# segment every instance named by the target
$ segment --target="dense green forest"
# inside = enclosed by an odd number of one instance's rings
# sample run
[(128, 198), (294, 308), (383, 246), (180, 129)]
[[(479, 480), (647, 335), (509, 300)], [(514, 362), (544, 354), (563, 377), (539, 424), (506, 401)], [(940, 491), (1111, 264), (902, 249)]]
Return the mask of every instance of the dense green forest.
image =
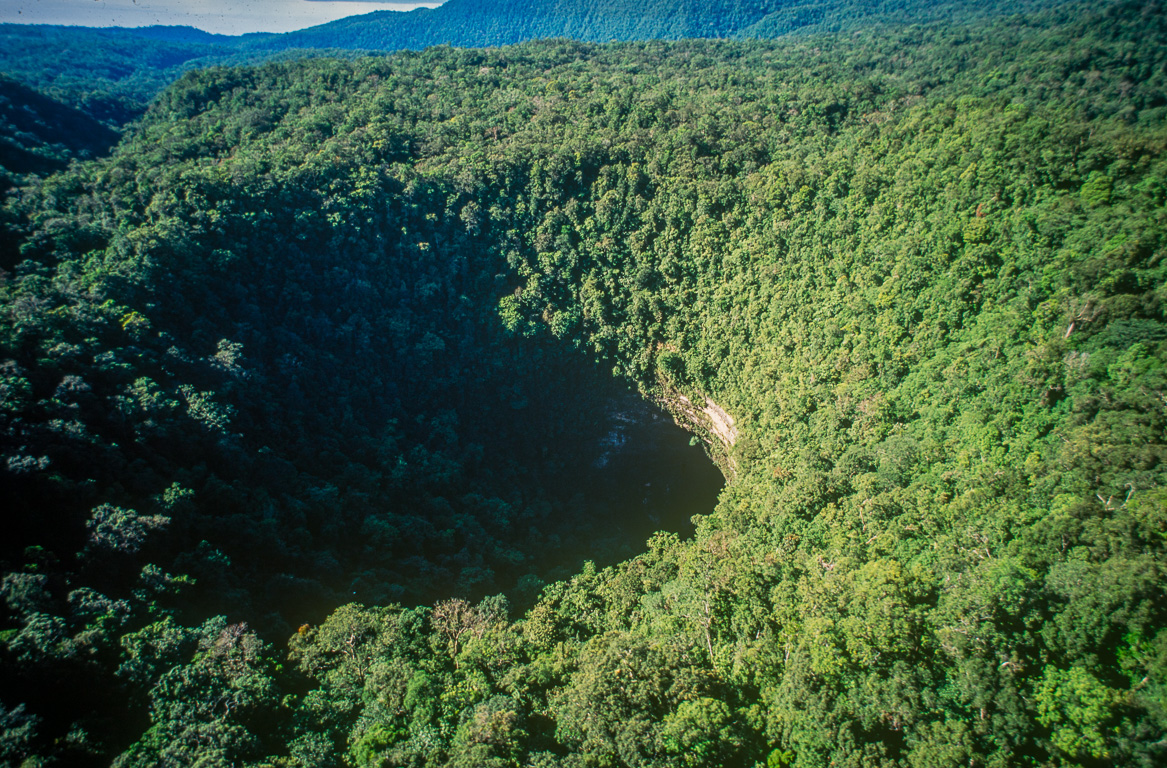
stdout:
[(204, 35), (173, 39), (151, 34), (151, 29), (102, 29), (41, 25), (0, 24), (0, 71), (24, 84), (110, 125), (121, 125), (138, 116), (154, 95), (181, 74), (183, 64), (196, 60), (221, 58), (230, 54), (238, 38)]
[[(0, 550), (0, 760), (12, 765), (775, 767), (1156, 766), (1167, 760), (1167, 316), (1167, 17), (1156, 3), (1073, 4), (1020, 16), (809, 35), (777, 41), (538, 42), (483, 51), (444, 47), (350, 60), (319, 58), (189, 72), (161, 94), (108, 158), (74, 164), (8, 195), (0, 279), (0, 485), (8, 522)], [(689, 428), (710, 459), (670, 443), (656, 407)], [(716, 503), (700, 500), (714, 463), (728, 480)], [(648, 451), (620, 445), (623, 435), (647, 434)]]
[(119, 138), (115, 131), (84, 113), (47, 97), (9, 78), (0, 75), (0, 191), (7, 190), (27, 174), (45, 174), (64, 169), (72, 158), (85, 159), (106, 155)]
[(772, 38), (789, 34), (866, 28), (878, 24), (898, 24), (992, 16), (1056, 5), (1058, 0), (991, 0), (975, 3), (928, 0), (644, 0), (632, 4), (626, 0), (545, 0), (533, 3), (525, 0), (449, 0), (433, 10), (419, 9), (406, 14), (384, 12), (351, 17), (299, 31), (245, 41), (245, 49), (282, 50), (292, 47), (391, 50), (441, 44), (478, 47), (512, 44), (533, 39), (559, 37), (595, 42), (697, 38)]
[(774, 38), (793, 33), (864, 29), (879, 24), (898, 24), (991, 17), (1055, 5), (1062, 0), (995, 0), (975, 3), (932, 0), (730, 0), (630, 2), (626, 0), (449, 0), (437, 8), (371, 13), (285, 34), (212, 35), (190, 27), (92, 28), (41, 25), (0, 24), (0, 72), (115, 127), (140, 116), (151, 98), (186, 71), (214, 65), (236, 65), (303, 57), (311, 51), (391, 51), (445, 45), (481, 47), (511, 44), (537, 39), (560, 37), (597, 42), (694, 38)]

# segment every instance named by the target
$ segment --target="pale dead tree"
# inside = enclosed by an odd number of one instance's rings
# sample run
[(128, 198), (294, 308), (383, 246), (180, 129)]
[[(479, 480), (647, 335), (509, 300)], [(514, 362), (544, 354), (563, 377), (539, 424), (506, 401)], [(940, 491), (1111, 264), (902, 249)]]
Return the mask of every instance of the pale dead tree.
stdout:
[(485, 614), (476, 607), (461, 599), (450, 599), (436, 605), (431, 616), (431, 623), (435, 631), (446, 639), (451, 658), (456, 658), (466, 635), (480, 639), (491, 626), (491, 617)]

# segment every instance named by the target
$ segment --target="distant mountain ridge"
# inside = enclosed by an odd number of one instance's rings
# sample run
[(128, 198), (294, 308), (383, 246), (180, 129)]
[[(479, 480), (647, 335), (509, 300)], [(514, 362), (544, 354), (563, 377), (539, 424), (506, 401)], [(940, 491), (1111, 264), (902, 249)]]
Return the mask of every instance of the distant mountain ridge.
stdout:
[(139, 29), (0, 24), (0, 72), (63, 103), (83, 111), (107, 124), (122, 124), (139, 114), (154, 95), (180, 75), (186, 63), (194, 60), (211, 63), (228, 57), (244, 38), (219, 38), (189, 27), (149, 27)]
[(167, 43), (190, 44), (232, 44), (247, 36), (235, 36), (211, 33), (194, 27), (183, 25), (178, 26), (158, 25), (153, 25), (148, 27), (126, 28), (115, 28), (136, 36)]
[(1027, 11), (1058, 4), (1057, 0), (989, 0), (985, 2), (930, 0), (739, 0), (646, 0), (636, 3), (625, 0), (450, 0), (436, 9), (419, 9), (407, 13), (380, 11), (246, 43), (244, 47), (278, 51), (293, 47), (393, 50), (447, 44), (462, 48), (504, 45), (540, 38), (561, 37), (596, 42), (662, 39), (746, 37), (775, 37), (803, 30), (831, 30), (882, 22), (908, 23)]
[(505, 45), (535, 38), (560, 37), (591, 41), (728, 37), (790, 3), (785, 0), (723, 0), (712, 2), (653, 0), (633, 4), (624, 0), (547, 0), (527, 3), (522, 0), (452, 0), (433, 10), (420, 9), (404, 14), (385, 11), (340, 20), (262, 41), (258, 47), (268, 48), (305, 47), (355, 47), (377, 50), (425, 47), (436, 44), (449, 44), (460, 47)]
[(456, 47), (486, 47), (513, 44), (533, 39), (558, 37), (595, 42), (696, 38), (774, 38), (789, 34), (857, 29), (878, 24), (908, 24), (1013, 14), (1063, 4), (1064, 0), (742, 0), (641, 0), (450, 0), (438, 8), (408, 11), (379, 11), (284, 34), (213, 35), (190, 27), (101, 28), (0, 24), (0, 72), (111, 125), (123, 124), (141, 112), (156, 93), (187, 70), (215, 65), (256, 63), (277, 56), (300, 56), (305, 51), (390, 51), (450, 44)]

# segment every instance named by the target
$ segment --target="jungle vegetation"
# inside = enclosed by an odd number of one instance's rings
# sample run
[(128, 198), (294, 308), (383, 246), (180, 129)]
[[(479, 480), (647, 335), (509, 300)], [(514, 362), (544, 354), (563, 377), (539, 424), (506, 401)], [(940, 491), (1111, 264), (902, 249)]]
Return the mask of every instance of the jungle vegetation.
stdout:
[(977, 2), (934, 0), (667, 0), (449, 0), (436, 9), (420, 8), (410, 12), (382, 11), (284, 34), (213, 35), (190, 27), (95, 28), (43, 25), (0, 24), (0, 72), (117, 128), (138, 117), (160, 90), (187, 71), (215, 65), (237, 65), (331, 53), (386, 51), (444, 45), (467, 47), (497, 46), (556, 36), (595, 42), (696, 38), (775, 38), (789, 34), (864, 29), (880, 25), (964, 20), (1037, 10), (1062, 0), (984, 0)]
[(10, 78), (0, 75), (0, 190), (6, 190), (30, 174), (44, 175), (66, 168), (70, 160), (98, 157), (107, 154), (119, 138), (116, 132), (83, 112), (69, 107), (38, 92)]
[[(877, 28), (766, 41), (535, 42), (493, 49), (434, 48), (356, 59), (319, 58), (190, 71), (161, 94), (110, 155), (25, 182), (7, 201), (0, 295), (0, 481), (5, 505), (0, 652), (0, 759), (12, 765), (775, 767), (1156, 766), (1167, 760), (1167, 316), (1167, 16), (1156, 2), (1073, 3), (1024, 15)], [(677, 532), (617, 531), (631, 516), (593, 460), (611, 414), (647, 413), (654, 402), (687, 426), (727, 478), (717, 502)], [(659, 496), (662, 513), (691, 492)]]

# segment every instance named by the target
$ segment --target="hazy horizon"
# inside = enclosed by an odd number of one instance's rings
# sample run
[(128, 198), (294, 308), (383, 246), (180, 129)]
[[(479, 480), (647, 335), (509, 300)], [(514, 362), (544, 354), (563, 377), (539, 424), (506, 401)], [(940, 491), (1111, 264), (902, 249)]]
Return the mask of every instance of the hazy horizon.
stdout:
[(434, 8), (445, 0), (418, 2), (411, 0), (236, 0), (9, 0), (0, 4), (0, 23), (109, 27), (186, 26), (217, 34), (238, 35), (256, 32), (288, 32), (352, 16), (387, 10), (406, 11), (421, 7)]

